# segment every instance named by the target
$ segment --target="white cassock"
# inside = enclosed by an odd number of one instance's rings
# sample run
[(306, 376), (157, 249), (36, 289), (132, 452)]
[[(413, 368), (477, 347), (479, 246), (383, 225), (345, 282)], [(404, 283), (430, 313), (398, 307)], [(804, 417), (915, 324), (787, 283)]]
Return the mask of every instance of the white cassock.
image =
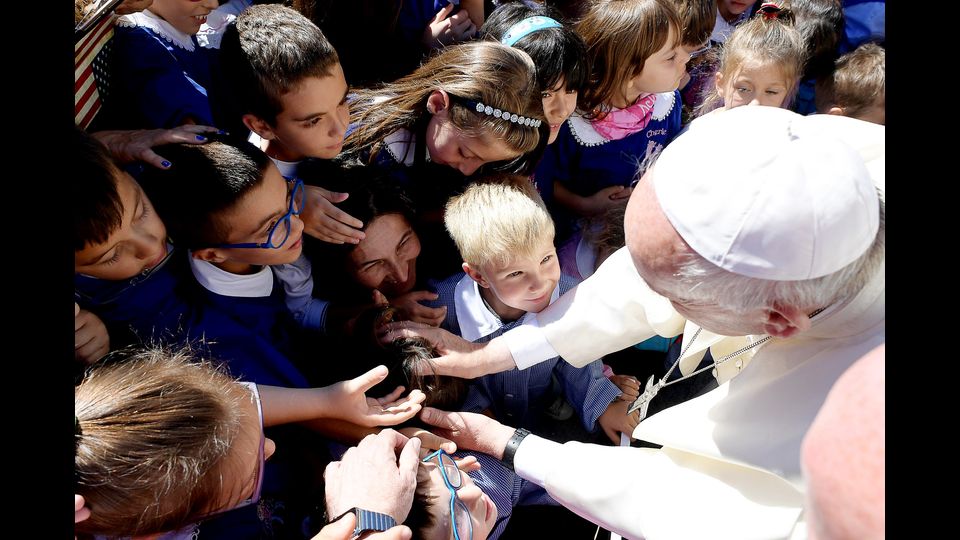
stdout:
[[(744, 355), (717, 367), (718, 389), (660, 412), (639, 423), (632, 436), (664, 446), (660, 449), (603, 446), (576, 442), (560, 444), (531, 435), (522, 442), (514, 458), (517, 474), (544, 487), (556, 500), (577, 513), (627, 538), (739, 540), (806, 537), (803, 510), (805, 488), (800, 466), (801, 442), (836, 379), (855, 361), (885, 340), (885, 274), (882, 269), (856, 296), (815, 316), (809, 330), (789, 339), (773, 339)], [(573, 365), (581, 365), (655, 335), (692, 337), (699, 327), (682, 319), (663, 298), (650, 291), (637, 272), (625, 247), (610, 257), (593, 275), (537, 316), (535, 324), (505, 338), (520, 368), (535, 364), (544, 342)], [(823, 114), (822, 127), (859, 150), (881, 194), (884, 188), (884, 127)], [(681, 360), (679, 368), (685, 375), (695, 368), (709, 345), (716, 360), (762, 336), (724, 337), (703, 331)]]

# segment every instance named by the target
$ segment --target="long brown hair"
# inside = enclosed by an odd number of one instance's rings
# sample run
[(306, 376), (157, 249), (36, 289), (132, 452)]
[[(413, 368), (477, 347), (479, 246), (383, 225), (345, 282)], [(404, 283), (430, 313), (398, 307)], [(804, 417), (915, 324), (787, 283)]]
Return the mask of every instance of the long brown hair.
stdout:
[(466, 136), (474, 137), (489, 134), (505, 143), (507, 147), (521, 154), (533, 156), (545, 147), (549, 128), (543, 112), (541, 94), (535, 75), (535, 67), (528, 54), (492, 41), (476, 41), (449, 47), (407, 76), (373, 89), (358, 90), (350, 112), (357, 127), (345, 140), (345, 150), (349, 156), (369, 150), (371, 162), (381, 149), (384, 138), (401, 128), (411, 129), (429, 115), (426, 106), (428, 98), (434, 90), (444, 90), (448, 95), (478, 102), (528, 118), (541, 119), (541, 128), (524, 126), (472, 110), (458, 100), (451, 98), (449, 116), (451, 123)]
[(600, 0), (592, 4), (575, 28), (585, 41), (592, 68), (589, 82), (578, 95), (578, 106), (587, 118), (599, 116), (610, 101), (620, 98), (627, 81), (641, 73), (647, 59), (663, 47), (669, 37), (669, 29), (673, 28), (675, 47), (681, 37), (681, 23), (675, 7), (667, 0)]
[(119, 362), (100, 363), (91, 368), (75, 390), (75, 413), (77, 421), (75, 468), (77, 494), (82, 495), (91, 510), (90, 518), (76, 524), (76, 532), (113, 536), (143, 535), (175, 530), (198, 520), (225, 499), (221, 473), (233, 443), (241, 429), (243, 389), (227, 375), (210, 364), (195, 362), (189, 351), (173, 352), (161, 348), (131, 353)]

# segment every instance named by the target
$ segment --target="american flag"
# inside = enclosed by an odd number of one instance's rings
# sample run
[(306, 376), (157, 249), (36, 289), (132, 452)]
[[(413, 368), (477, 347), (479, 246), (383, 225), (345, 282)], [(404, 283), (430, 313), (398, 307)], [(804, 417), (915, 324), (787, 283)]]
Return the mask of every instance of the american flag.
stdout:
[(108, 60), (110, 53), (110, 45), (114, 32), (114, 27), (117, 15), (111, 14), (104, 17), (79, 40), (75, 43), (75, 124), (84, 130), (88, 128), (101, 107), (108, 94)]

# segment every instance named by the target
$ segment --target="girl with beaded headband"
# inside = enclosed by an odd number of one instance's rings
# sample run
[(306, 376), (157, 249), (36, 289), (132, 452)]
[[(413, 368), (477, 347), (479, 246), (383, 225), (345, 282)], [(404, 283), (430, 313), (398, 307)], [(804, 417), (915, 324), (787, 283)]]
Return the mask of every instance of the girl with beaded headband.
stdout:
[(758, 105), (788, 108), (795, 94), (802, 73), (804, 58), (804, 44), (800, 34), (793, 25), (793, 13), (774, 2), (765, 2), (753, 18), (736, 29), (727, 40), (721, 52), (720, 64), (713, 91), (706, 96), (698, 112), (701, 116), (715, 109), (728, 109), (744, 105)]
[(344, 156), (389, 169), (390, 173), (407, 191), (418, 213), (417, 230), (425, 248), (421, 262), (424, 277), (444, 277), (459, 270), (461, 261), (455, 246), (443, 227), (442, 212), (447, 199), (464, 188), (469, 179), (489, 170), (531, 175), (549, 139), (549, 126), (544, 117), (540, 91), (533, 62), (527, 53), (496, 42), (477, 41), (446, 48), (408, 76), (372, 89), (358, 90), (351, 107), (354, 122), (345, 141)]
[(496, 163), (493, 168), (528, 174), (538, 159), (547, 140), (539, 89), (535, 80), (535, 66), (528, 55), (500, 44), (488, 42), (472, 42), (448, 48), (405, 77), (372, 89), (357, 90), (352, 105), (354, 125), (345, 142), (345, 152), (358, 156), (364, 161), (385, 166), (413, 166), (426, 157), (431, 162), (458, 170), (463, 177), (473, 175), (483, 165)]
[(536, 172), (537, 182), (553, 184), (554, 200), (551, 208), (558, 230), (558, 241), (563, 241), (575, 230), (577, 219), (599, 214), (626, 202), (636, 178), (639, 165), (663, 148), (680, 129), (681, 104), (677, 88), (685, 73), (685, 65), (689, 57), (682, 46), (680, 20), (671, 0), (598, 0), (591, 5), (576, 25), (576, 30), (586, 43), (591, 69), (588, 82), (578, 96), (578, 110), (560, 129), (556, 143), (550, 146)]

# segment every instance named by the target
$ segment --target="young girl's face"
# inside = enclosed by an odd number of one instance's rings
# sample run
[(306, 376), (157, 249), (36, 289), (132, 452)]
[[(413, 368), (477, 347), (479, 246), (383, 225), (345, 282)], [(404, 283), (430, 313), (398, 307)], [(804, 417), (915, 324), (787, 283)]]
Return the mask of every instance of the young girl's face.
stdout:
[(745, 105), (758, 105), (776, 107), (783, 107), (790, 87), (789, 82), (776, 66), (766, 65), (755, 63), (747, 63), (742, 66), (740, 70), (725, 78), (721, 72), (717, 74), (717, 90), (724, 103), (724, 110)]
[(676, 33), (670, 28), (667, 39), (662, 47), (655, 53), (646, 59), (643, 69), (640, 73), (627, 81), (623, 94), (626, 101), (622, 104), (613, 103), (612, 105), (622, 108), (633, 104), (641, 94), (671, 92), (677, 89), (686, 72), (685, 66), (690, 57), (677, 39)]
[(446, 108), (434, 114), (428, 124), (426, 132), (426, 143), (432, 161), (442, 165), (447, 165), (458, 170), (465, 176), (472, 175), (481, 165), (492, 162), (511, 160), (518, 157), (520, 153), (510, 149), (505, 143), (490, 136), (470, 137), (463, 134), (449, 119)]
[(738, 16), (748, 9), (754, 2), (751, 0), (718, 0), (717, 4), (719, 13), (728, 21)]
[(217, 8), (219, 4), (217, 0), (154, 0), (149, 10), (163, 19), (176, 29), (189, 35), (196, 34), (205, 21), (208, 14)]
[(572, 114), (576, 107), (577, 91), (568, 89), (564, 78), (561, 78), (555, 88), (543, 91), (541, 95), (542, 99), (544, 112), (550, 127), (550, 132), (548, 144), (552, 144), (556, 140), (561, 126)]

